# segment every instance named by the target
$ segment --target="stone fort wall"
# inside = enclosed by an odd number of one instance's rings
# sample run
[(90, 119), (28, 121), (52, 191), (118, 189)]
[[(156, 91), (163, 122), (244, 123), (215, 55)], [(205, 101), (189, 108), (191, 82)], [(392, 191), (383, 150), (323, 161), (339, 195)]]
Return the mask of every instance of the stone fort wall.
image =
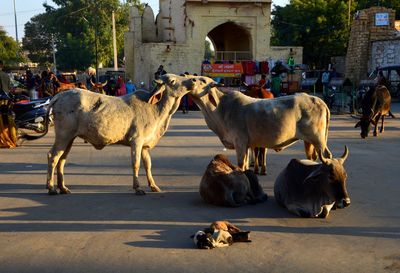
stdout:
[[(351, 26), (350, 36), (346, 58), (346, 76), (353, 82), (357, 84), (361, 79), (366, 79), (368, 73), (374, 70), (378, 65), (380, 66), (395, 63), (399, 63), (399, 43), (400, 39), (395, 29), (395, 12), (394, 10), (381, 7), (373, 7), (368, 9), (360, 11), (356, 14)], [(389, 13), (389, 24), (386, 26), (375, 26), (375, 13), (385, 13)]]

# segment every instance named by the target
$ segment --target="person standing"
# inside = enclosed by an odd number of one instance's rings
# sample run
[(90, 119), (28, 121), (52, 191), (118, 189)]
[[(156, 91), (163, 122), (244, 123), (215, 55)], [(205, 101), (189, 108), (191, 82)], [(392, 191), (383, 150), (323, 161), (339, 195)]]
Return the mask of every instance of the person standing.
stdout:
[(126, 93), (129, 94), (134, 93), (136, 91), (136, 87), (130, 79), (129, 78), (126, 84)]
[(154, 75), (156, 80), (158, 80), (160, 77), (161, 76), (165, 74), (167, 74), (167, 73), (164, 69), (163, 65), (162, 66), (161, 64), (157, 70)]
[(9, 75), (3, 71), (4, 65), (2, 60), (0, 60), (0, 92), (3, 93), (9, 97), (10, 97), (10, 92), (9, 94), (11, 87), (11, 83)]
[(10, 109), (11, 97), (10, 95), (11, 83), (9, 75), (2, 70), (4, 66), (2, 60), (0, 60), (0, 148), (12, 148), (17, 146), (17, 133), (13, 115), (10, 113)]

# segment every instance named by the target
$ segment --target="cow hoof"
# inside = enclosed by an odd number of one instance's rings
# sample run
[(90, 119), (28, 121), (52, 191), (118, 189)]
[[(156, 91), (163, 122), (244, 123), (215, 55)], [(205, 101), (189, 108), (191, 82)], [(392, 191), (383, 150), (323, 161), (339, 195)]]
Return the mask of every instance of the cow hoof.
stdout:
[(267, 175), (266, 171), (262, 171), (261, 170), (260, 175), (264, 176)]
[(146, 194), (145, 191), (144, 191), (140, 189), (136, 189), (135, 192), (136, 195), (138, 195), (142, 196)]
[(71, 191), (67, 188), (63, 188), (65, 189), (60, 189), (60, 192), (58, 193), (63, 194), (71, 194)]
[(374, 131), (373, 136), (376, 137), (377, 135), (376, 131), (375, 133)]
[(48, 192), (49, 195), (56, 195), (59, 193), (54, 189), (49, 189)]
[(161, 189), (157, 186), (152, 186), (150, 187), (152, 192), (161, 192)]

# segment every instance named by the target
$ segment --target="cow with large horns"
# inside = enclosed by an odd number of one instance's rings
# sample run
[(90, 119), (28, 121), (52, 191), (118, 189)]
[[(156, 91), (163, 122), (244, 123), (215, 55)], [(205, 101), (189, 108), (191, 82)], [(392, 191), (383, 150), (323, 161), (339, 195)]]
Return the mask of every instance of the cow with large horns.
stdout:
[[(110, 144), (120, 144), (131, 147), (131, 157), (133, 172), (133, 188), (138, 195), (146, 193), (140, 189), (138, 175), (139, 175), (140, 159), (142, 159), (145, 169), (149, 186), (153, 192), (159, 192), (160, 188), (156, 185), (151, 172), (151, 163), (150, 150), (156, 145), (167, 129), (173, 113), (178, 109), (181, 98), (193, 87), (193, 82), (189, 79), (170, 74), (165, 74), (156, 81), (157, 85), (148, 103), (131, 94), (120, 97), (114, 97), (90, 92), (80, 89), (75, 89), (58, 94), (50, 101), (48, 116), (51, 110), (54, 117), (55, 141), (48, 154), (47, 188), (50, 194), (57, 194), (54, 184), (54, 174), (57, 167), (57, 182), (60, 193), (70, 193), (64, 182), (64, 165), (75, 138), (79, 137), (90, 143), (97, 149), (101, 149)], [(45, 135), (48, 129), (48, 120), (45, 133), (39, 136), (24, 136), (29, 140), (36, 139)]]
[(286, 167), (281, 172), (276, 179), (274, 187), (275, 200), (282, 206), (287, 208), (291, 212), (302, 217), (315, 217), (324, 218), (328, 217), (329, 213), (332, 208), (343, 208), (350, 205), (350, 199), (346, 187), (347, 174), (343, 166), (349, 154), (348, 148), (345, 146), (344, 154), (339, 158), (328, 159), (319, 151), (319, 157), (322, 163), (318, 163), (314, 161), (306, 160), (292, 159)]
[(396, 117), (390, 112), (391, 96), (389, 91), (384, 85), (378, 85), (375, 89), (371, 89), (367, 92), (362, 100), (361, 104), (362, 110), (362, 116), (359, 122), (356, 123), (355, 128), (361, 127), (361, 137), (365, 139), (368, 135), (371, 128), (371, 124), (375, 125), (374, 126), (373, 136), (377, 136), (377, 129), (380, 118), (381, 120), (380, 134), (384, 131), (384, 121), (385, 115), (389, 114), (392, 118)]
[(101, 83), (93, 83), (91, 79), (90, 81), (91, 84), (92, 88), (91, 86), (91, 91), (95, 92), (96, 93), (102, 94), (106, 94), (105, 90), (104, 89), (105, 86), (107, 85), (108, 81), (106, 81), (103, 83), (99, 82)]
[(216, 84), (211, 78), (198, 76), (191, 79), (195, 82), (195, 87), (190, 93), (194, 101), (200, 108), (210, 129), (217, 134), (224, 146), (229, 149), (235, 149), (238, 165), (242, 170), (247, 170), (247, 152), (248, 148), (264, 147), (279, 150), (283, 149), (300, 139), (304, 140), (307, 159), (317, 159), (316, 150), (324, 152), (330, 158), (331, 154), (327, 146), (328, 129), (330, 116), (330, 111), (324, 102), (317, 97), (308, 95), (304, 93), (267, 100), (252, 98), (238, 92), (225, 93), (216, 88)]

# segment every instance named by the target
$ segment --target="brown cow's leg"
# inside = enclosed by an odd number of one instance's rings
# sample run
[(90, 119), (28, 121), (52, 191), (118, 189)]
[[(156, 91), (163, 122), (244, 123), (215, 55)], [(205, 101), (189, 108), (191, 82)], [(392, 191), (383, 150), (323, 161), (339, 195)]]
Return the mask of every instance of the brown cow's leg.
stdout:
[(133, 142), (131, 144), (131, 159), (133, 171), (133, 190), (134, 188), (136, 194), (139, 195), (145, 195), (144, 191), (140, 189), (139, 179), (138, 178), (140, 165), (140, 161), (142, 149), (142, 144), (141, 144)]
[(57, 181), (58, 187), (60, 191), (60, 194), (68, 194), (72, 192), (65, 186), (64, 179), (64, 166), (66, 162), (66, 159), (70, 151), (74, 140), (72, 140), (68, 145), (65, 150), (59, 161), (57, 165)]
[(375, 120), (373, 135), (374, 136), (376, 137), (377, 135), (377, 129), (379, 121), (379, 120), (381, 116), (382, 115), (378, 114)]
[(383, 115), (382, 114), (381, 121), (380, 133), (384, 132), (384, 120), (385, 116)]
[(151, 170), (151, 159), (149, 151), (149, 149), (143, 148), (142, 153), (142, 158), (145, 169), (149, 187), (150, 187), (153, 192), (161, 192), (161, 190), (156, 184), (153, 178)]

